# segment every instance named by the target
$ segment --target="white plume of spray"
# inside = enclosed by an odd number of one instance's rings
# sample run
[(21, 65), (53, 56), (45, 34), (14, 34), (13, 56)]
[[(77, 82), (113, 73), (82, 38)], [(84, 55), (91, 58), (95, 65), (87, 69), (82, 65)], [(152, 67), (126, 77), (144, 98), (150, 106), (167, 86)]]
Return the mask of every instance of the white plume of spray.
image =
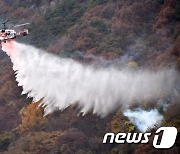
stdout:
[(131, 104), (136, 98), (140, 102), (144, 100), (147, 96), (151, 99), (159, 98), (161, 93), (170, 93), (174, 86), (177, 76), (177, 72), (172, 69), (153, 72), (144, 70), (135, 71), (125, 70), (118, 70), (112, 67), (106, 68), (100, 68), (96, 69), (90, 65), (86, 66), (71, 59), (67, 59), (61, 58), (31, 46), (14, 42), (3, 44), (3, 49), (10, 57), (12, 61), (14, 71), (16, 71), (16, 79), (19, 83), (18, 85), (23, 87), (23, 94), (28, 94), (28, 97), (32, 97), (36, 101), (44, 98), (42, 103), (45, 107), (45, 114), (48, 114), (58, 109), (62, 110), (73, 104), (78, 104), (84, 114), (92, 110), (94, 113), (103, 117), (114, 110), (121, 106), (125, 107)]
[(148, 111), (140, 109), (139, 107), (138, 109), (134, 110), (135, 111), (129, 110), (129, 109), (124, 112), (124, 114), (131, 122), (132, 123), (142, 132), (146, 132), (148, 128), (149, 129), (154, 128), (155, 125), (159, 126), (163, 119), (163, 116), (159, 114), (158, 110), (156, 109), (152, 109)]

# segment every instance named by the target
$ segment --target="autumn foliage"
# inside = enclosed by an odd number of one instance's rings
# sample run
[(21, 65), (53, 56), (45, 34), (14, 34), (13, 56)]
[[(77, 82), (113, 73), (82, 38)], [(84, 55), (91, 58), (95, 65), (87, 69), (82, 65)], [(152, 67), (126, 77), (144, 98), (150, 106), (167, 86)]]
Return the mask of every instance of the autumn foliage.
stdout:
[(22, 120), (22, 124), (19, 127), (20, 132), (32, 131), (34, 128), (34, 130), (39, 129), (37, 128), (42, 126), (40, 125), (43, 125), (46, 121), (45, 117), (43, 117), (44, 113), (44, 112), (43, 108), (38, 106), (40, 102), (36, 102), (38, 103), (34, 103), (28, 104), (30, 105), (23, 109), (22, 109), (20, 113), (21, 115)]
[[(180, 25), (179, 21), (180, 17), (179, 8), (180, 5), (178, 0), (60, 0), (0, 0), (0, 19), (4, 20), (8, 17), (11, 21), (10, 24), (20, 24), (24, 22), (31, 22), (29, 27), (30, 35), (18, 41), (23, 41), (34, 46), (46, 49), (47, 51), (62, 57), (73, 58), (82, 62), (93, 61), (93, 58), (86, 60), (86, 56), (102, 58), (110, 62), (114, 60), (123, 59), (126, 67), (133, 70), (144, 68), (156, 70), (157, 68), (170, 67), (180, 68)], [(132, 125), (128, 119), (124, 117), (120, 109), (103, 119), (91, 113), (91, 112), (84, 116), (79, 113), (79, 107), (72, 106), (63, 111), (58, 111), (44, 117), (44, 108), (39, 106), (39, 102), (33, 102), (24, 95), (21, 95), (22, 87), (18, 87), (9, 57), (1, 51), (0, 54), (0, 153), (15, 154), (29, 154), (33, 153), (38, 154), (54, 153), (79, 154), (95, 154), (103, 153), (107, 154), (126, 153), (178, 153), (178, 149), (179, 139), (176, 143), (175, 146), (168, 151), (156, 150), (152, 147), (152, 137), (148, 145), (131, 145), (127, 144), (121, 145), (102, 145), (102, 138), (106, 132), (137, 132), (136, 128)], [(170, 96), (168, 99), (169, 106), (166, 112), (163, 112), (164, 116), (164, 120), (161, 126), (175, 126), (180, 130), (179, 111), (179, 102), (178, 91), (176, 95)], [(160, 100), (152, 100), (152, 102), (144, 102), (141, 107), (150, 108), (157, 107)]]

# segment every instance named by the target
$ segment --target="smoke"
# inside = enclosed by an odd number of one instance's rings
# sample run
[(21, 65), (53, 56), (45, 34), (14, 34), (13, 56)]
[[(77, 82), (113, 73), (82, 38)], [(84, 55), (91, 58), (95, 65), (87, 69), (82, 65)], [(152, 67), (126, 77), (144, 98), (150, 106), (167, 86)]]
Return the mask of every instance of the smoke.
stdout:
[(58, 109), (62, 110), (73, 104), (78, 104), (83, 114), (87, 113), (88, 111), (92, 111), (94, 113), (103, 117), (114, 110), (121, 106), (126, 107), (137, 101), (142, 102), (146, 99), (157, 99), (163, 95), (167, 95), (171, 93), (175, 85), (175, 81), (178, 76), (176, 71), (173, 69), (154, 71), (154, 72), (146, 70), (133, 70), (125, 69), (119, 70), (113, 67), (109, 67), (105, 68), (101, 67), (96, 68), (91, 65), (84, 65), (68, 58), (61, 58), (31, 46), (14, 42), (9, 42), (3, 45), (3, 49), (10, 57), (13, 64), (13, 68), (16, 73), (16, 80), (18, 81), (18, 85), (23, 87), (23, 91), (22, 94), (28, 94), (28, 97), (32, 97), (36, 101), (43, 98), (42, 106), (43, 104), (45, 107), (45, 114), (48, 114)]
[(148, 128), (149, 129), (152, 128), (156, 125), (159, 126), (163, 119), (163, 116), (159, 114), (158, 110), (156, 109), (148, 110), (150, 111), (143, 110), (139, 108), (134, 111), (130, 110), (126, 110), (124, 113), (125, 116), (128, 117), (128, 118), (131, 122), (132, 123), (142, 132), (146, 132)]

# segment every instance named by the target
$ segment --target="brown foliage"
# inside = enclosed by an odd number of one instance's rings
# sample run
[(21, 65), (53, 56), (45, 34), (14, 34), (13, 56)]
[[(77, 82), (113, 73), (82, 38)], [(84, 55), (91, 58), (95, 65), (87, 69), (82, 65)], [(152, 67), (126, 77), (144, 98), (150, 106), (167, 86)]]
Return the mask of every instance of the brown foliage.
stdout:
[(27, 131), (32, 130), (30, 131), (37, 129), (37, 127), (41, 127), (41, 125), (42, 125), (46, 122), (46, 118), (42, 116), (44, 115), (44, 109), (40, 106), (39, 108), (38, 106), (40, 102), (36, 102), (38, 103), (32, 103), (24, 109), (21, 112), (22, 123), (19, 127), (20, 132), (22, 132), (22, 133)]
[(14, 108), (9, 106), (0, 106), (0, 130), (6, 130), (6, 131), (16, 128), (20, 122), (20, 119), (17, 113), (18, 112), (17, 109)]
[(25, 134), (25, 135), (20, 137), (16, 142), (16, 144), (14, 144), (10, 145), (8, 152), (8, 153), (19, 154), (25, 154), (23, 153), (32, 154), (44, 154), (54, 152), (54, 148), (53, 148), (59, 136), (63, 135), (63, 132), (59, 131), (54, 131), (52, 132), (36, 132)]
[[(66, 34), (57, 40), (53, 37), (53, 42), (57, 42), (48, 48), (48, 51), (58, 54), (62, 51), (72, 51), (79, 50), (85, 54), (91, 54), (101, 56), (107, 59), (114, 59), (124, 54), (129, 53), (129, 46), (137, 47), (133, 44), (137, 38), (142, 37), (143, 53), (139, 51), (133, 50), (133, 53), (144, 54), (144, 57), (137, 57), (144, 62), (139, 65), (148, 65), (149, 68), (152, 64), (156, 68), (160, 65), (165, 65), (171, 61), (174, 64), (177, 60), (170, 54), (172, 53), (178, 57), (180, 66), (179, 28), (173, 19), (175, 14), (174, 5), (175, 0), (166, 0), (160, 9), (157, 0), (109, 0), (105, 3), (86, 10), (86, 12), (76, 25), (68, 29)], [(76, 115), (79, 113), (72, 107), (62, 112), (58, 111), (44, 118), (43, 115), (43, 107), (38, 107), (38, 103), (33, 103), (24, 108), (21, 113), (22, 123), (18, 115), (19, 110), (26, 105), (26, 99), (20, 95), (21, 89), (17, 87), (14, 76), (14, 72), (12, 71), (10, 61), (4, 60), (0, 55), (0, 64), (1, 68), (0, 77), (0, 130), (11, 130), (15, 128), (19, 125), (19, 130), (26, 133), (20, 134), (20, 137), (10, 145), (9, 152), (14, 154), (27, 153), (88, 153), (89, 149), (96, 153), (102, 153), (98, 150), (104, 150), (108, 153), (131, 153), (129, 145), (121, 146), (107, 145), (105, 146), (101, 144), (103, 135), (108, 131), (119, 132), (126, 132), (135, 130), (131, 123), (123, 116), (121, 112), (117, 112), (113, 117), (102, 119), (91, 114), (84, 116)], [(40, 1), (34, 1), (30, 0), (22, 6), (17, 8), (9, 3), (9, 1), (4, 0), (0, 2), (0, 13), (8, 13), (7, 15), (19, 22), (23, 20), (33, 21), (40, 29), (47, 26), (43, 24), (45, 10), (51, 7), (48, 2), (44, 0)], [(165, 125), (170, 125), (179, 127), (179, 102), (173, 102), (165, 115)], [(150, 144), (138, 146), (134, 153), (158, 153), (152, 146), (152, 137)], [(137, 67), (137, 63), (129, 61), (128, 65), (132, 67)], [(177, 153), (177, 147), (171, 149), (166, 153)], [(76, 2), (88, 3), (88, 1), (80, 0)], [(16, 0), (18, 5), (23, 0)], [(153, 27), (156, 33), (151, 32)], [(36, 7), (36, 4), (40, 4), (40, 7)], [(34, 130), (34, 134), (29, 132)], [(44, 130), (44, 133), (38, 130)], [(79, 11), (75, 9), (75, 13)], [(107, 123), (109, 124), (107, 129)], [(57, 130), (63, 130), (63, 132)]]
[(6, 13), (9, 11), (9, 7), (4, 3), (6, 2), (0, 1), (0, 9), (1, 7), (0, 12), (1, 14)]
[(178, 57), (180, 57), (180, 36), (177, 37), (179, 38), (177, 38), (173, 48), (173, 52), (172, 53)]
[(167, 22), (171, 22), (170, 21), (175, 15), (176, 11), (173, 7), (173, 6), (176, 1), (177, 0), (166, 0), (164, 5), (162, 7), (160, 11), (158, 16), (156, 17), (156, 21), (153, 27), (153, 31), (155, 31), (159, 28), (161, 28), (165, 25), (169, 23)]
[(23, 20), (21, 19), (25, 19), (31, 16), (32, 15), (31, 12), (33, 12), (29, 10), (26, 8), (21, 7), (19, 8), (18, 8), (14, 11), (11, 13), (11, 17), (13, 18), (17, 18)]
[(91, 43), (89, 42), (91, 42), (90, 39), (86, 38), (81, 38), (79, 39), (78, 39), (76, 44), (77, 48), (77, 49), (82, 50), (88, 49), (92, 47)]
[(115, 35), (124, 37), (128, 35), (130, 33), (132, 33), (130, 25), (127, 23), (119, 21), (117, 21), (113, 23), (112, 27), (112, 31), (114, 34)]
[(88, 147), (88, 139), (85, 135), (84, 133), (74, 129), (71, 129), (64, 133), (64, 135), (60, 136), (57, 140), (56, 146), (55, 147), (56, 151), (63, 153), (65, 153), (69, 151), (69, 152), (74, 153), (80, 149), (82, 150), (83, 149), (87, 149)]
[[(180, 109), (180, 97), (178, 97), (173, 103), (172, 101), (168, 108), (167, 112), (165, 114), (165, 121), (168, 122), (169, 122), (176, 119), (180, 119), (180, 111), (179, 113)], [(179, 126), (180, 128), (180, 123)]]

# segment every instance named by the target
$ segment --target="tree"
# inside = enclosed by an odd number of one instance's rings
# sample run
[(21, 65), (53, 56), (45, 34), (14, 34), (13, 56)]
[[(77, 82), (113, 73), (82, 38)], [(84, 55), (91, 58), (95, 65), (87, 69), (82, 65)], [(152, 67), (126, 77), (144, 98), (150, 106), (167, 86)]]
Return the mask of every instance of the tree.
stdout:
[(39, 106), (41, 107), (38, 106), (39, 104), (42, 100), (41, 100), (38, 102), (29, 104), (29, 106), (28, 106), (20, 112), (22, 120), (22, 124), (19, 127), (20, 132), (23, 132), (21, 133), (32, 130), (40, 129), (42, 125), (46, 122), (46, 118), (42, 115), (44, 115), (44, 111), (43, 107)]

